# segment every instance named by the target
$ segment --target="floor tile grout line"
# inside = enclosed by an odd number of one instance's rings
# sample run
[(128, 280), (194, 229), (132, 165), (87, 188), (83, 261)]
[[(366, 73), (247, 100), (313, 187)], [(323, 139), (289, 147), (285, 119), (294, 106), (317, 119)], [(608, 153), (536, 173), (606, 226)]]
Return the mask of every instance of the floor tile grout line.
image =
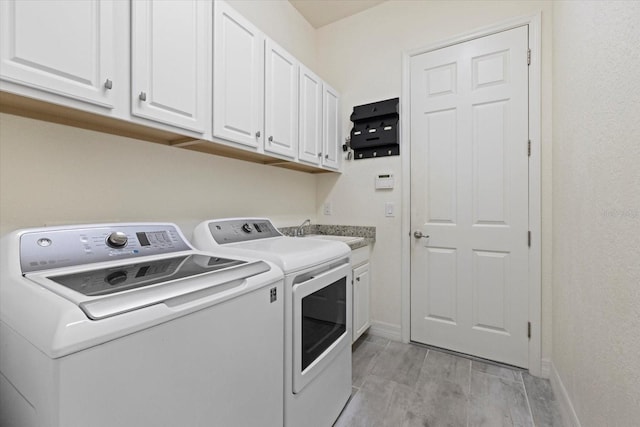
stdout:
[[(472, 368), (471, 371), (474, 371), (480, 374), (487, 375), (492, 377), (499, 378), (499, 379), (513, 383), (520, 384), (524, 384), (523, 380), (519, 381), (517, 379), (515, 380), (510, 379), (502, 377), (498, 375), (482, 371), (475, 369)], [(516, 373), (520, 374), (519, 372)]]
[[(410, 341), (409, 344), (442, 353), (465, 359), (470, 361), (472, 370), (483, 373), (485, 372), (473, 368), (473, 363), (483, 364), (496, 367), (501, 369), (505, 369), (517, 373), (528, 373), (527, 369), (522, 368), (499, 362), (494, 361), (448, 349), (417, 342)], [(517, 380), (510, 380), (506, 379), (504, 380), (518, 382)], [(493, 374), (489, 374), (487, 375), (498, 376)]]
[(527, 404), (527, 405), (531, 419), (531, 425), (535, 427), (535, 421), (533, 417), (531, 405), (531, 403), (529, 400), (529, 398), (526, 385), (522, 376), (523, 375), (521, 375), (524, 393), (525, 393), (525, 397)]
[(472, 365), (472, 360), (469, 360), (469, 377), (468, 392), (466, 406), (466, 427), (469, 427), (470, 418), (471, 404), (471, 387)]

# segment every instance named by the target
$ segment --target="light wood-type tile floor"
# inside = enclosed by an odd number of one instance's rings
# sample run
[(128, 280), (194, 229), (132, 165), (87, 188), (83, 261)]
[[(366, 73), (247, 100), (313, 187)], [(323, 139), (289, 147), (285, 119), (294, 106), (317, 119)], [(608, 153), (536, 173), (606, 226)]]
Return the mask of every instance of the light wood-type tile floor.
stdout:
[(334, 425), (336, 427), (469, 427), (484, 426), (489, 427), (512, 426), (562, 427), (559, 409), (548, 380), (536, 378), (521, 370), (485, 363), (417, 345), (396, 342), (365, 334), (353, 346), (353, 388), (350, 400)]

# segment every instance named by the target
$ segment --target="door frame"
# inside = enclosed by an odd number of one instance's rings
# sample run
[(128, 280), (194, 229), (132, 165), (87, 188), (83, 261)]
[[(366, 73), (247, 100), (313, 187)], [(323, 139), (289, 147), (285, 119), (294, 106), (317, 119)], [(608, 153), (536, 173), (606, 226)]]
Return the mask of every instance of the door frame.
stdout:
[(409, 137), (410, 133), (410, 63), (411, 57), (518, 27), (528, 25), (528, 36), (531, 59), (529, 69), (529, 98), (528, 102), (529, 112), (529, 137), (531, 141), (531, 155), (529, 159), (529, 228), (531, 232), (531, 246), (529, 250), (528, 296), (529, 318), (531, 325), (531, 334), (528, 351), (529, 357), (529, 372), (535, 376), (542, 376), (541, 357), (541, 140), (541, 92), (541, 12), (531, 15), (521, 16), (416, 49), (403, 52), (402, 64), (401, 123), (402, 158), (402, 194), (401, 301), (401, 336), (403, 342), (410, 342), (410, 293), (411, 277), (410, 273), (411, 229), (411, 173), (410, 164), (411, 146)]

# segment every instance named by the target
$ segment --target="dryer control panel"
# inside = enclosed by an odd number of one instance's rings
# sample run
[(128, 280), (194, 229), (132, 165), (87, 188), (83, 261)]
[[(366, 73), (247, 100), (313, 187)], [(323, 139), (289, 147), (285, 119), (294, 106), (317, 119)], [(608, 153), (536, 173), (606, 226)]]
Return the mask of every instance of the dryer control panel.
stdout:
[(234, 219), (214, 220), (209, 223), (209, 229), (213, 238), (217, 244), (221, 244), (234, 243), (266, 238), (282, 236), (269, 219), (261, 218), (241, 218), (239, 219)]
[(121, 225), (109, 225), (92, 227), (80, 226), (64, 228), (28, 231), (20, 235), (20, 256), (22, 273), (25, 273), (63, 267), (161, 254), (183, 251), (191, 249), (179, 230), (174, 224), (131, 224)]

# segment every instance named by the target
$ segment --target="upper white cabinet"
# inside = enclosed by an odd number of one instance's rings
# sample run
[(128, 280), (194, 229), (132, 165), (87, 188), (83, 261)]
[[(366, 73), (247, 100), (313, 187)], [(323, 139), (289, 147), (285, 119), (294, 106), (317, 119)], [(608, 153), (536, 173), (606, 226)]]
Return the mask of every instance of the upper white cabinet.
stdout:
[(331, 169), (338, 170), (340, 166), (341, 132), (341, 128), (339, 104), (339, 96), (337, 92), (325, 83), (323, 86), (323, 134), (322, 157), (322, 166)]
[(267, 38), (265, 53), (265, 142), (264, 151), (296, 159), (298, 147), (298, 83), (299, 65), (295, 58), (272, 41)]
[(211, 11), (209, 2), (197, 0), (174, 0), (166, 1), (132, 0), (132, 77), (131, 90), (133, 115), (149, 119), (201, 133), (205, 132), (206, 117), (209, 113), (208, 102), (211, 98), (208, 78), (210, 71), (210, 39)]
[(319, 169), (340, 170), (340, 132), (338, 94), (285, 50), (267, 37), (226, 2), (220, 0), (0, 0), (0, 91), (10, 95), (1, 97), (2, 107), (29, 112), (109, 133), (165, 142), (175, 146), (312, 172)]
[(305, 67), (301, 66), (300, 73), (299, 121), (300, 125), (299, 140), (299, 161), (338, 171), (340, 165), (340, 152), (341, 147), (340, 128), (339, 99), (338, 93)]
[(300, 66), (299, 89), (299, 149), (298, 156), (299, 160), (316, 165), (320, 165), (321, 159), (322, 135), (322, 100), (323, 92), (322, 88), (323, 84), (320, 78), (304, 66)]
[(264, 138), (264, 35), (254, 26), (223, 1), (214, 1), (214, 8), (213, 112), (213, 136), (232, 141), (256, 149), (261, 146)]
[(115, 45), (114, 1), (106, 0), (62, 1), (33, 1), (1, 0), (0, 5), (1, 26), (0, 75), (4, 80), (109, 108), (114, 108), (113, 89), (126, 87), (127, 82), (117, 81), (114, 76), (116, 57)]

